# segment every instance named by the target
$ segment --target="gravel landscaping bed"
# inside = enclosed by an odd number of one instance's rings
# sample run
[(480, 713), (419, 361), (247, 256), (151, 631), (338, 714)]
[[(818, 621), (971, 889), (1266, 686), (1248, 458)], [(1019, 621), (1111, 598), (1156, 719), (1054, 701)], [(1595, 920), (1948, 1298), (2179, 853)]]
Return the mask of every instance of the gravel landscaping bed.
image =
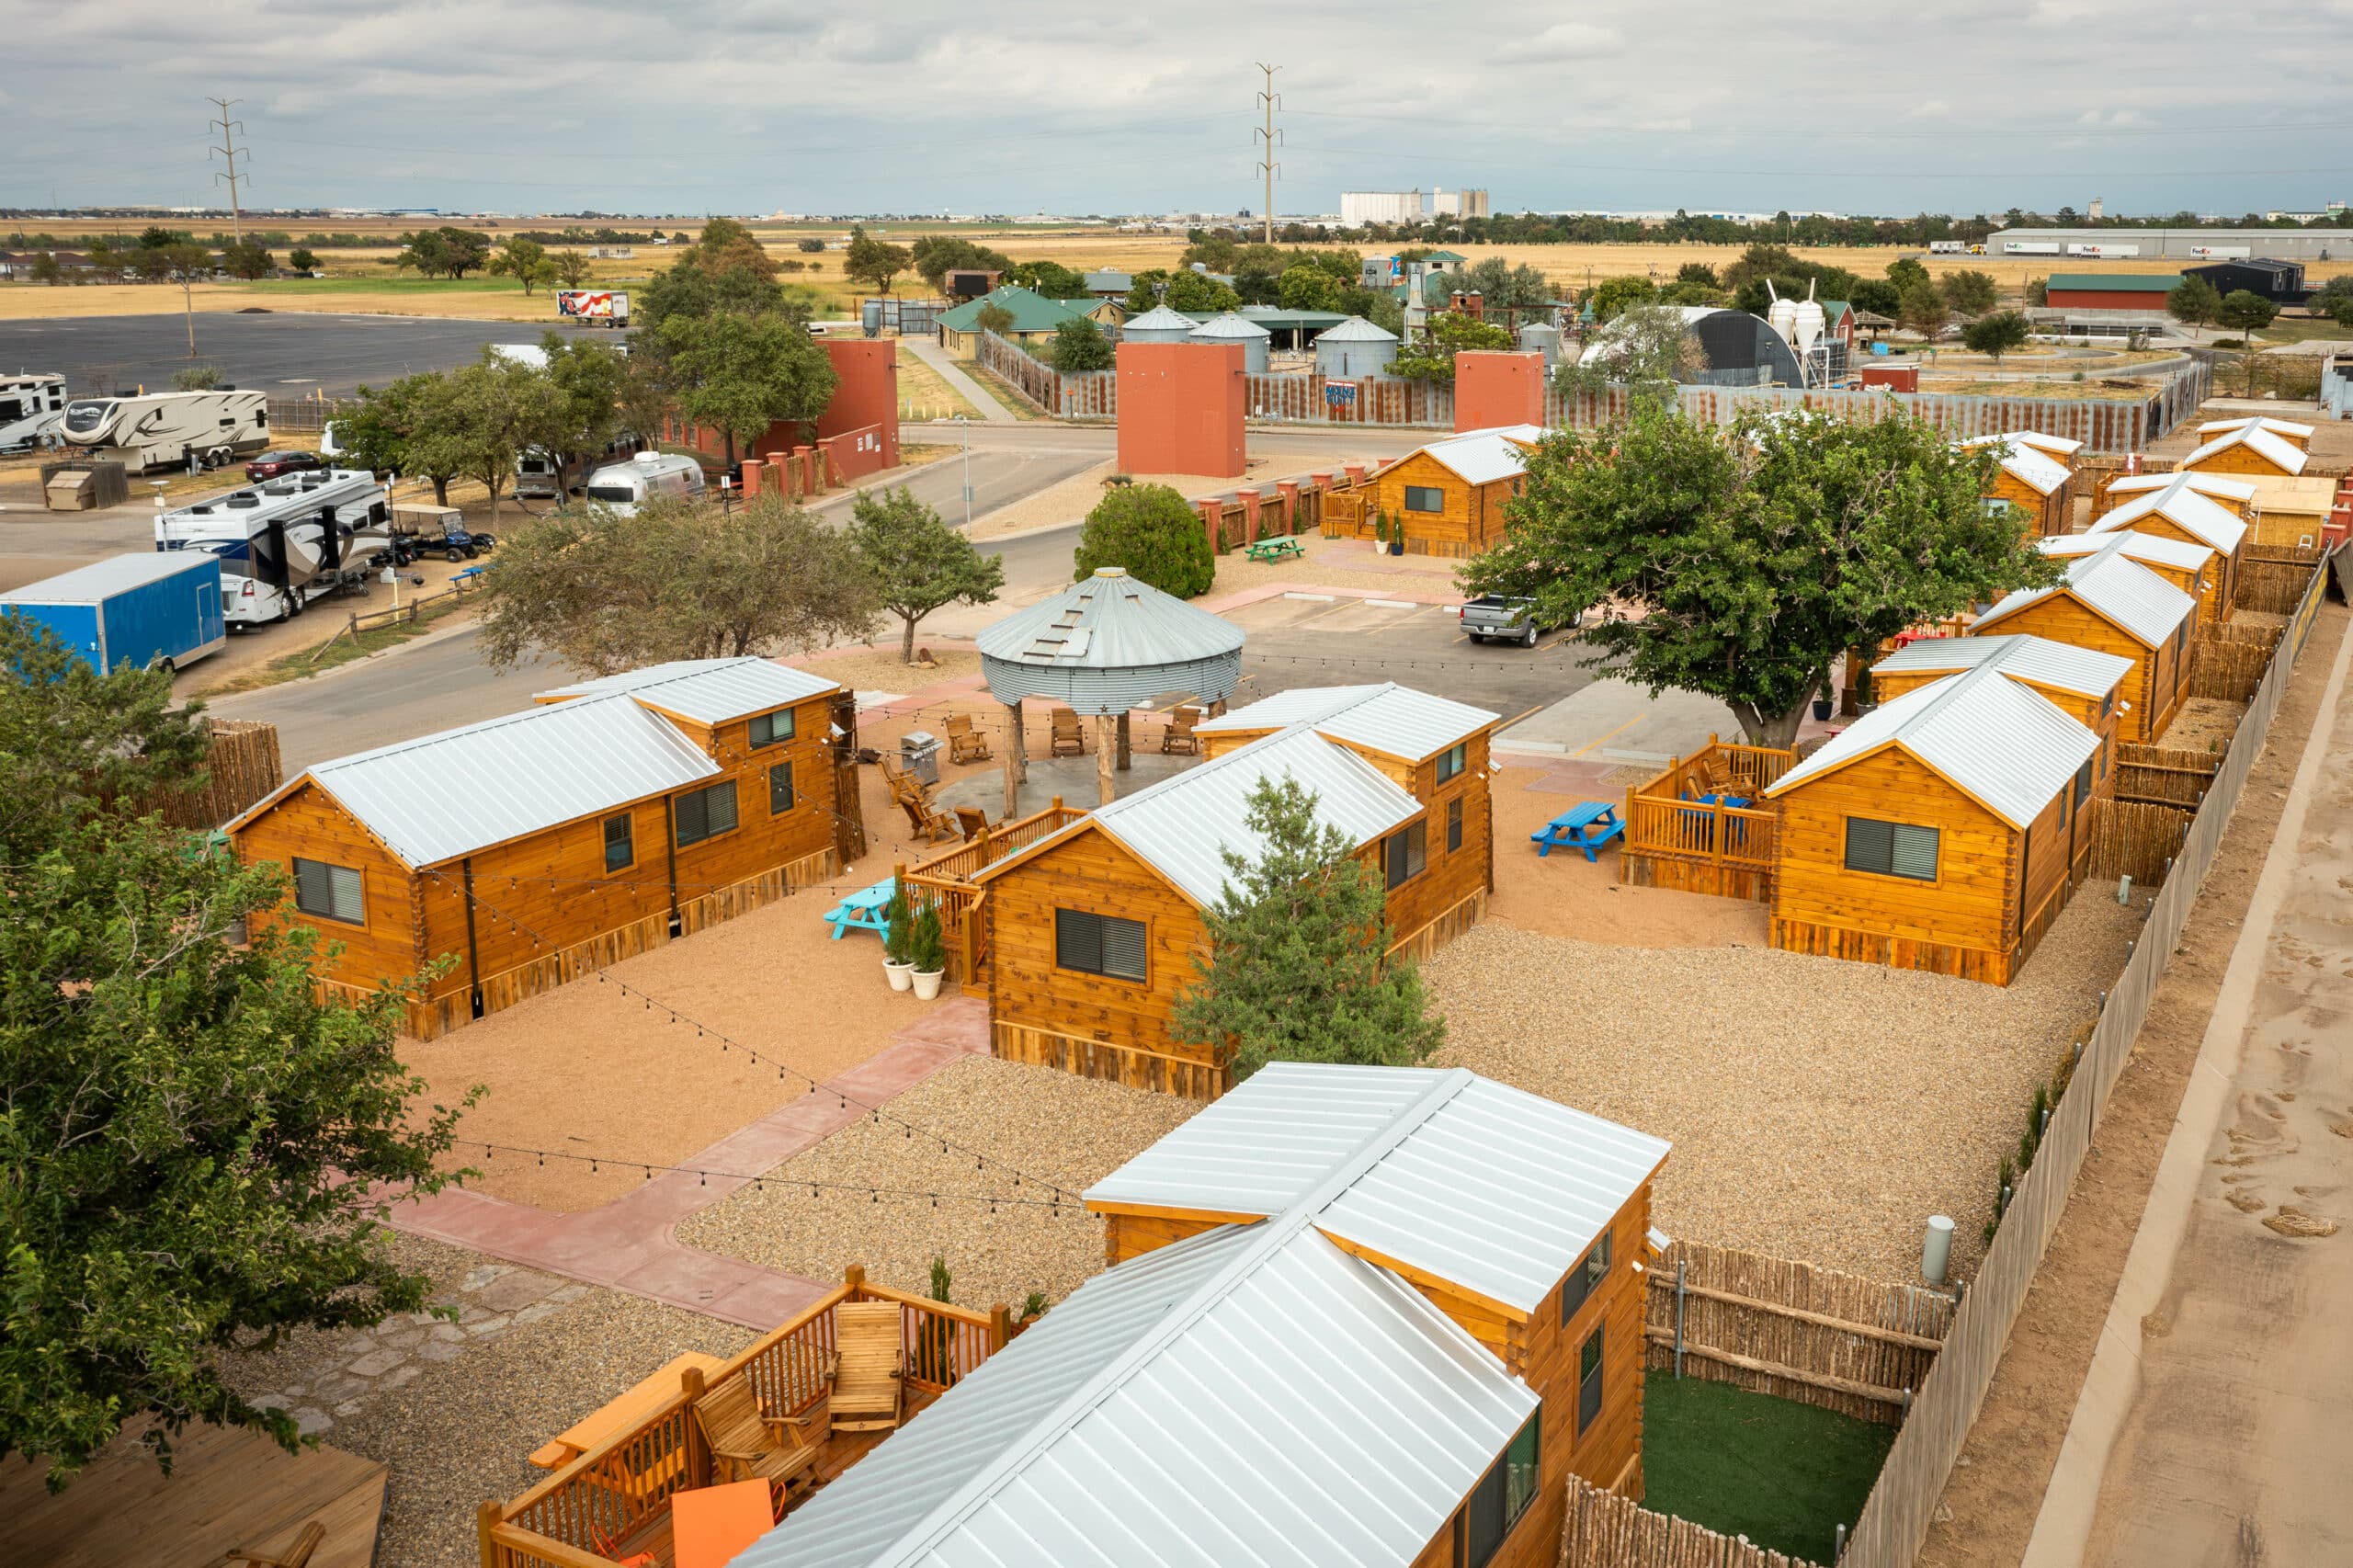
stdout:
[(1925, 1218), (1938, 1211), (1955, 1219), (1954, 1267), (1965, 1278), (1978, 1266), (2000, 1157), (2019, 1141), (2034, 1085), (2046, 1079), (2094, 1014), (2145, 916), (2087, 886), (2077, 894), (2009, 988), (1767, 949), (1674, 949), (1608, 947), (1483, 924), (1425, 966), (1436, 1006), (1449, 1017), (1449, 1044), (1438, 1058), (1670, 1140), (1675, 1146), (1654, 1190), (1654, 1224), (1667, 1233), (1903, 1281), (1915, 1277)]
[[(391, 1244), (404, 1264), (433, 1274), (437, 1301), (465, 1308), (478, 1297), (540, 1296), (541, 1305), (506, 1314), (494, 1330), (439, 1341), (450, 1354), (421, 1361), (404, 1381), (381, 1379), (323, 1435), (335, 1447), (389, 1464), (391, 1487), (376, 1560), (389, 1568), (472, 1568), (480, 1562), (474, 1512), (481, 1501), (515, 1497), (547, 1476), (526, 1458), (537, 1447), (688, 1349), (729, 1357), (751, 1343), (754, 1335), (733, 1324), (603, 1289), (574, 1285), (421, 1238), (398, 1234)], [(229, 1381), (250, 1397), (326, 1383), (369, 1363), (348, 1359), (354, 1335), (303, 1332), (265, 1355), (230, 1358)], [(405, 1318), (381, 1324), (371, 1339), (397, 1330)]]
[(2247, 703), (2204, 698), (2190, 698), (2184, 702), (2156, 744), (2166, 748), (2197, 752), (2212, 750), (2234, 737)]
[[(1035, 1186), (1016, 1187), (1011, 1176), (870, 1119), (848, 1127), (769, 1173), (764, 1187), (748, 1187), (678, 1225), (676, 1234), (688, 1245), (823, 1279), (839, 1279), (846, 1265), (861, 1264), (871, 1280), (892, 1288), (927, 1293), (933, 1256), (947, 1260), (956, 1304), (983, 1310), (999, 1303), (1017, 1309), (1033, 1290), (1058, 1301), (1103, 1267), (1102, 1221), (1066, 1200), (1061, 1214), (1037, 1205)], [(892, 1111), (926, 1129), (1074, 1191), (1084, 1190), (1199, 1109), (1192, 1101), (985, 1057), (959, 1062), (892, 1101)], [(852, 1183), (944, 1195), (936, 1207), (925, 1197), (870, 1197), (793, 1187), (794, 1180)], [(995, 1210), (972, 1198), (1006, 1199)]]

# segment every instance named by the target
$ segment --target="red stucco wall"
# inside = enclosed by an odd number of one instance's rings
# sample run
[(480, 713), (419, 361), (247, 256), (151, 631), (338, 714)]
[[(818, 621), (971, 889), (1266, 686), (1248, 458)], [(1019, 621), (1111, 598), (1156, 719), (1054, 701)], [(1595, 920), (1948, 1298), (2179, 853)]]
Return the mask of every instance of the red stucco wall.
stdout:
[(1455, 429), (1460, 432), (1520, 424), (1543, 425), (1545, 380), (1542, 354), (1537, 352), (1474, 351), (1458, 353), (1455, 363)]
[(882, 446), (874, 469), (895, 467), (899, 463), (898, 381), (895, 339), (827, 338), (819, 340), (839, 379), (833, 399), (815, 426), (818, 440), (879, 426)]
[(1237, 478), (1245, 472), (1245, 369), (1243, 349), (1238, 344), (1122, 344), (1117, 349), (1118, 466), (1127, 473), (1183, 473)]
[(2139, 311), (2162, 315), (2166, 312), (2166, 294), (2155, 292), (2051, 289), (2047, 293), (2046, 305), (2053, 309), (2089, 309)]

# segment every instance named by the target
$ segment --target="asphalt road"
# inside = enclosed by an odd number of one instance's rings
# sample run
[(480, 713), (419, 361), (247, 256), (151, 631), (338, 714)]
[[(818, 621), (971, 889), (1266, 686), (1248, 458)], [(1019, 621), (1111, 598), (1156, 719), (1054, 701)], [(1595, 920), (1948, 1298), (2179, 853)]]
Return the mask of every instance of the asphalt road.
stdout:
[(1226, 617), (1247, 632), (1243, 655), (1244, 683), (1233, 700), (1236, 706), (1298, 687), (1370, 684), (1392, 681), (1496, 711), (1508, 722), (1593, 684), (1595, 673), (1578, 666), (1585, 651), (1570, 633), (1552, 633), (1536, 649), (1469, 643), (1448, 606), (1392, 606), (1346, 598), (1329, 600), (1276, 598), (1244, 607)]
[[(408, 373), (452, 367), (472, 360), (491, 343), (538, 343), (544, 330), (614, 335), (559, 321), (551, 301), (546, 324), (268, 312), (199, 312), (195, 316), (196, 358), (221, 367), (233, 385), (281, 396), (348, 393), (362, 382), (379, 385)], [(8, 371), (63, 372), (73, 393), (165, 388), (174, 371), (189, 364), (188, 318), (179, 313), (0, 321), (0, 366)]]

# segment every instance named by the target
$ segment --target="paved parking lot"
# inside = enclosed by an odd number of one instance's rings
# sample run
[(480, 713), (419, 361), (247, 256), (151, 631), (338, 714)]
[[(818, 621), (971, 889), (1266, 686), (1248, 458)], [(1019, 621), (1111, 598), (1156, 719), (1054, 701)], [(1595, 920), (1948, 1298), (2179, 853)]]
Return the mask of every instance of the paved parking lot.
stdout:
[(1472, 644), (1460, 631), (1451, 607), (1341, 597), (1284, 597), (1237, 608), (1226, 617), (1245, 630), (1245, 684), (1235, 701), (1253, 700), (1293, 687), (1396, 682), (1494, 710), (1510, 720), (1551, 704), (1593, 682), (1593, 672), (1578, 667), (1583, 647), (1573, 637), (1552, 633), (1534, 649)]

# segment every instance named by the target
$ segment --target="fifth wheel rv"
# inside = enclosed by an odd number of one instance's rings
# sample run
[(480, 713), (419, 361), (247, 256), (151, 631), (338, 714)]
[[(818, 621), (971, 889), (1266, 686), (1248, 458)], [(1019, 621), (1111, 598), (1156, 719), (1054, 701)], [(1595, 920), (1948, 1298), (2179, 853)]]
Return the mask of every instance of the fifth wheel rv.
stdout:
[(210, 391), (161, 393), (125, 397), (75, 399), (66, 405), (59, 431), (68, 443), (89, 449), (91, 457), (121, 461), (134, 474), (159, 468), (193, 466), (218, 467), (267, 448), (269, 440), (266, 393), (259, 392)]
[(61, 375), (26, 373), (0, 378), (0, 453), (21, 450), (53, 438), (67, 402), (64, 378)]
[(391, 544), (387, 492), (372, 474), (363, 471), (328, 470), (309, 472), (165, 513), (155, 522), (158, 551), (199, 550), (222, 558), (223, 618), (232, 629), (283, 619), (346, 583), (365, 585), (365, 567)]

